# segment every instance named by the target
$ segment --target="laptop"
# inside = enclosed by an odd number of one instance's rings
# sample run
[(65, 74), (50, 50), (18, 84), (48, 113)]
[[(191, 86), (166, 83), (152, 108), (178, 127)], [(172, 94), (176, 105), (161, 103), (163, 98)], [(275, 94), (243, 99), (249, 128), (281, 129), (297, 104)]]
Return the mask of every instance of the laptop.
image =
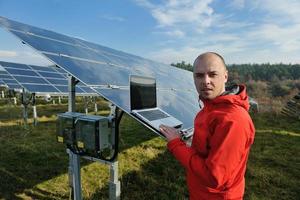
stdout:
[(161, 109), (157, 107), (156, 81), (155, 78), (135, 75), (130, 75), (130, 105), (131, 113), (157, 130), (159, 130), (159, 126), (162, 124), (172, 127), (179, 128), (182, 126), (182, 122), (177, 119)]

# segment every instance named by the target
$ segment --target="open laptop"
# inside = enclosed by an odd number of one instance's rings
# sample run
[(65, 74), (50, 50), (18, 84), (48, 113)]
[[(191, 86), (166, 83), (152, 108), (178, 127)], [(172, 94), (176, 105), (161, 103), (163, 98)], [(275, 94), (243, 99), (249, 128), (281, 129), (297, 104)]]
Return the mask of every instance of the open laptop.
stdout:
[(178, 128), (182, 127), (182, 122), (170, 115), (164, 111), (157, 107), (156, 81), (155, 78), (140, 76), (134, 75), (130, 75), (130, 99), (131, 113), (157, 130), (159, 130), (159, 126), (162, 124), (173, 127)]

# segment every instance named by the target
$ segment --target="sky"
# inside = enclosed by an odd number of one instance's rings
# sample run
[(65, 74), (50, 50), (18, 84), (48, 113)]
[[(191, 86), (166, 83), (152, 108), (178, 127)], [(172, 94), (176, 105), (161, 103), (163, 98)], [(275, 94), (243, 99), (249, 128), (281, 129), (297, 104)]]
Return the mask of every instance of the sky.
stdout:
[[(223, 55), (227, 64), (256, 63), (300, 63), (300, 0), (84, 0), (0, 0), (0, 16), (24, 23), (82, 39), (108, 47), (168, 64), (184, 61), (192, 64), (195, 58), (200, 54), (207, 51), (213, 51)], [(33, 50), (23, 44), (13, 36), (0, 27), (0, 60), (30, 64), (46, 65), (49, 61), (42, 57)]]

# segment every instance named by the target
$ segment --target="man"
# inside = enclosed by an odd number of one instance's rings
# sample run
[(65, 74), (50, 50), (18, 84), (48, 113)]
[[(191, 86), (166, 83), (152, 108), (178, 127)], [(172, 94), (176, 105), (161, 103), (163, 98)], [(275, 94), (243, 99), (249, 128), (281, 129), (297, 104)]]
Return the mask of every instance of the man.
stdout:
[(245, 184), (245, 177), (246, 165), (251, 145), (253, 144), (255, 131), (253, 123), (248, 113), (249, 105), (245, 85), (238, 85), (229, 90), (225, 90), (225, 84), (228, 78), (228, 74), (224, 60), (219, 54), (212, 52), (207, 52), (197, 57), (194, 63), (194, 81), (200, 100), (204, 103), (204, 107), (196, 116), (194, 122), (194, 133), (191, 146), (189, 147), (180, 139), (180, 135), (176, 129), (163, 125), (160, 126), (161, 133), (165, 135), (168, 142), (167, 146), (169, 150), (181, 164), (185, 167), (187, 176), (187, 183), (191, 200), (204, 200), (243, 199)]

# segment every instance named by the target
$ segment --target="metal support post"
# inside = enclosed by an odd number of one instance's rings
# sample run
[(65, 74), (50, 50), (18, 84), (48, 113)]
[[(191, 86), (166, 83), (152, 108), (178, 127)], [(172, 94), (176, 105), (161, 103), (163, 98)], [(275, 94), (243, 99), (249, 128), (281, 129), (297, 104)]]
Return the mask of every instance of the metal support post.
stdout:
[[(79, 155), (73, 153), (72, 151), (68, 150), (69, 156), (69, 178), (71, 194), (73, 195), (72, 198), (74, 200), (80, 200), (82, 199), (81, 194), (81, 189), (80, 170), (80, 159)], [(68, 111), (71, 112), (75, 112), (75, 91), (76, 81), (74, 77), (70, 76), (69, 75), (68, 82), (69, 95), (68, 98)]]
[(33, 121), (34, 119), (33, 123), (35, 127), (37, 124), (37, 118), (36, 103), (36, 98), (34, 92), (32, 95), (32, 100), (33, 114)]
[(61, 98), (62, 97), (58, 96), (58, 104), (61, 104)]
[(88, 97), (83, 97), (85, 109), (85, 113), (88, 114)]
[(26, 104), (22, 104), (23, 108), (23, 116), (25, 127), (27, 127), (27, 124), (28, 120), (27, 122), (28, 117), (27, 106)]
[(120, 181), (118, 179), (118, 161), (115, 161), (110, 164), (110, 173), (109, 190), (109, 199), (112, 200), (120, 200), (121, 188)]
[(92, 97), (94, 98), (94, 109), (96, 115), (98, 111), (97, 101), (97, 98), (96, 97)]

